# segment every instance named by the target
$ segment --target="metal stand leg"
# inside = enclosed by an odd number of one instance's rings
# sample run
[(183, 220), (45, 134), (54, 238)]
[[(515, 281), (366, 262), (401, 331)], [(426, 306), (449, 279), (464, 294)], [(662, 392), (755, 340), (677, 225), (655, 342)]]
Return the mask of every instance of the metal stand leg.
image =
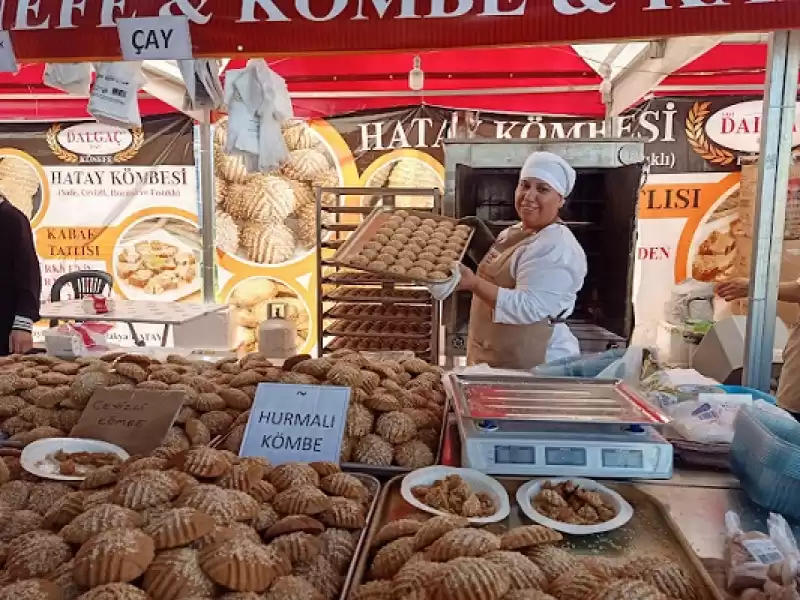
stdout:
[(132, 323), (127, 323), (130, 332), (132, 336), (133, 341), (137, 347), (145, 347), (145, 342), (140, 339)]
[(743, 381), (746, 386), (769, 392), (771, 377), (776, 309), (789, 174), (792, 150), (792, 140), (798, 84), (798, 64), (800, 60), (800, 31), (779, 31), (771, 35), (764, 103), (763, 126), (760, 151), (759, 186), (755, 207), (754, 242), (749, 294), (750, 300), (746, 337)]
[(166, 347), (170, 326), (169, 324), (165, 324), (164, 327), (162, 335), (161, 345), (162, 347)]
[(213, 145), (210, 121), (210, 115), (206, 114), (203, 122), (197, 124), (197, 141), (196, 150), (201, 198), (200, 213), (203, 256), (203, 301), (207, 303), (215, 303), (215, 262), (216, 254), (214, 245), (215, 237), (215, 192), (213, 154)]

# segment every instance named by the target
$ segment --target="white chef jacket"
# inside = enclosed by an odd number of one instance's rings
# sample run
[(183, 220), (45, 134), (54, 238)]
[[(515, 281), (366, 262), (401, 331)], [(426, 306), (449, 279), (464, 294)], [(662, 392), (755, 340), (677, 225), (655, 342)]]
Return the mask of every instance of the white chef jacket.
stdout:
[[(503, 324), (530, 324), (549, 317), (556, 317), (563, 313), (563, 319), (573, 312), (577, 294), (582, 287), (587, 273), (587, 262), (585, 253), (572, 232), (564, 225), (554, 223), (542, 229), (533, 239), (516, 249), (511, 258), (511, 274), (516, 281), (515, 289), (499, 288), (493, 322)], [(566, 324), (560, 323), (555, 325), (546, 353), (546, 362), (579, 354), (579, 343)], [(498, 235), (498, 241), (508, 234), (509, 228)], [(517, 229), (523, 225), (519, 224), (512, 227)]]

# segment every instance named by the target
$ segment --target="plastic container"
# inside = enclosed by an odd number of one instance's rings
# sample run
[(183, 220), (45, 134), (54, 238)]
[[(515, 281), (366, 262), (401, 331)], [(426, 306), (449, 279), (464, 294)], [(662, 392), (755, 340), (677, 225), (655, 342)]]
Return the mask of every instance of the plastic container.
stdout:
[(741, 408), (734, 423), (734, 435), (731, 447), (731, 472), (739, 478), (742, 487), (753, 501), (769, 510), (795, 518), (800, 518), (800, 442), (800, 424), (788, 416), (784, 417), (756, 405)]
[(778, 404), (776, 398), (762, 391), (748, 387), (732, 385), (722, 385), (720, 386), (726, 393), (733, 394), (748, 394), (752, 396), (754, 400), (762, 400), (770, 404), (774, 405)]

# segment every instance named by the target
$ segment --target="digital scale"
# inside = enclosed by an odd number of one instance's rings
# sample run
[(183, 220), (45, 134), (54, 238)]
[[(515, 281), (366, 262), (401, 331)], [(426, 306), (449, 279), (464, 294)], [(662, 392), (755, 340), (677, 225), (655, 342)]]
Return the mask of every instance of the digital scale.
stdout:
[(673, 469), (673, 446), (658, 433), (657, 428), (667, 424), (669, 418), (650, 405), (629, 386), (620, 381), (568, 378), (540, 378), (529, 376), (481, 376), (450, 373), (447, 379), (447, 388), (452, 398), (462, 443), (462, 464), (488, 474), (531, 476), (578, 476), (596, 478), (671, 479)]

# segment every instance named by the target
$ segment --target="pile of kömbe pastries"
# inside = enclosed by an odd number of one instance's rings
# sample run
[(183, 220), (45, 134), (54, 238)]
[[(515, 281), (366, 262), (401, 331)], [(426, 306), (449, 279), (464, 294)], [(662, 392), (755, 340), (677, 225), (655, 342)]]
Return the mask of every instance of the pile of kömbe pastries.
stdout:
[(275, 468), (262, 458), (241, 458), (228, 451), (198, 447), (168, 459), (157, 457), (132, 457), (121, 465), (95, 470), (75, 489), (59, 482), (39, 482), (0, 459), (0, 600), (164, 600), (197, 599), (254, 600), (332, 600), (339, 597), (376, 491), (368, 478), (343, 473), (335, 463), (289, 463)]
[(563, 539), (560, 533), (539, 525), (520, 526), (499, 532), (469, 526), (468, 519), (453, 515), (426, 518), (414, 515), (386, 523), (375, 534), (369, 558), (366, 579), (351, 593), (350, 600), (412, 599), (417, 600), (701, 600), (700, 588), (692, 577), (678, 564), (665, 556), (640, 556), (632, 558), (610, 558), (598, 556), (581, 556), (557, 545)]
[(433, 464), (442, 425), (445, 403), (440, 370), (417, 358), (400, 361), (371, 359), (352, 350), (340, 350), (322, 358), (296, 357), (278, 368), (259, 354), (216, 362), (193, 361), (181, 356), (170, 356), (163, 362), (141, 355), (119, 352), (96, 358), (83, 358), (67, 361), (43, 355), (0, 358), (0, 429), (14, 441), (24, 445), (40, 439), (69, 435), (95, 391), (102, 388), (121, 390), (178, 390), (185, 394), (185, 402), (164, 441), (153, 453), (154, 457), (168, 459), (191, 448), (209, 444), (214, 438), (225, 435), (221, 448), (238, 453), (258, 384), (270, 382), (294, 384), (347, 386), (352, 389), (341, 460), (377, 466), (397, 465), (414, 468)]
[(396, 210), (390, 216), (364, 245), (360, 252), (348, 261), (349, 266), (425, 280), (445, 280), (450, 277), (453, 266), (460, 258), (471, 232), (470, 226), (458, 225), (453, 220), (439, 220), (412, 215), (403, 210)]

